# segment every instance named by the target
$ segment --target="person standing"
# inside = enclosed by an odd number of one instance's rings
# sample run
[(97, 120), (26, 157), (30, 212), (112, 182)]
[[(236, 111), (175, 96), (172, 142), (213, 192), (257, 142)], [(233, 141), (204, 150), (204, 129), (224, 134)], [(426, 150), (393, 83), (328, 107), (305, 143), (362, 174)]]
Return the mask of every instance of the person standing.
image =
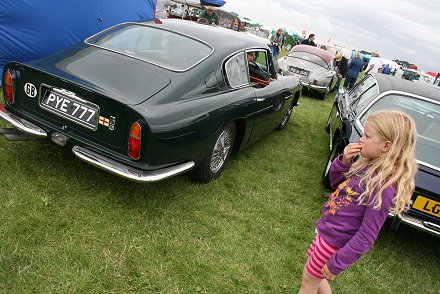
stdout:
[(155, 17), (158, 18), (164, 18), (167, 16), (167, 12), (166, 5), (167, 0), (156, 0)]
[(314, 43), (315, 38), (315, 34), (310, 34), (308, 38), (302, 41), (301, 44), (313, 46), (316, 46), (314, 47), (318, 46)]
[(401, 66), (400, 65), (398, 69), (397, 67), (396, 73), (394, 75), (395, 77), (402, 78), (404, 72)]
[[(316, 223), (316, 235), (307, 253), (308, 258), (304, 268), (301, 283), (300, 294), (309, 293), (331, 293), (330, 281), (354, 263), (364, 254), (371, 249), (387, 217), (389, 212), (398, 215), (408, 209), (411, 203), (411, 197), (415, 187), (414, 178), (417, 171), (417, 164), (415, 158), (416, 129), (414, 121), (405, 113), (398, 111), (379, 111), (370, 115), (365, 123), (364, 134), (357, 143), (349, 143), (345, 148), (342, 154), (333, 161), (330, 170), (331, 187), (336, 189), (322, 207), (322, 216)], [(359, 155), (359, 159), (353, 160)]]
[(371, 57), (369, 62), (365, 71), (365, 75), (369, 74), (370, 72), (373, 73), (379, 73), (382, 68), (382, 64), (379, 58), (378, 59), (378, 54), (376, 50), (373, 50), (371, 54)]
[(338, 78), (336, 86), (334, 90), (335, 91), (337, 91), (339, 89), (341, 81), (346, 76), (348, 68), (348, 61), (341, 53), (337, 53), (335, 57), (335, 65), (337, 68), (337, 78)]
[(270, 49), (272, 53), (274, 59), (278, 56), (282, 48), (284, 42), (284, 38), (283, 29), (279, 28), (276, 32), (276, 33), (271, 35), (269, 39), (270, 43)]
[(389, 74), (391, 73), (391, 69), (389, 65), (390, 64), (385, 64), (382, 69), (382, 74), (390, 75)]
[(217, 7), (209, 6), (205, 6), (205, 10), (201, 11), (198, 17), (198, 22), (205, 22), (206, 19), (206, 24), (212, 24), (219, 25), (219, 17), (217, 13), (215, 12), (216, 8)]
[(360, 57), (361, 55), (359, 51), (355, 51), (354, 57), (351, 61), (348, 66), (348, 69), (345, 81), (343, 87), (348, 89), (349, 90), (353, 88), (358, 77), (363, 68), (363, 62), (361, 58)]

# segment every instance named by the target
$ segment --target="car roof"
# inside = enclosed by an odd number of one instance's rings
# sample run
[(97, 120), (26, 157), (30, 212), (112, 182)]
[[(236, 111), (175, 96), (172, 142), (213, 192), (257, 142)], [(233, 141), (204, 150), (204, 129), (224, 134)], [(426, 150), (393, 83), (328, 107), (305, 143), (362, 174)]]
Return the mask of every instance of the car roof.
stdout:
[(160, 23), (156, 22), (146, 22), (145, 24), (156, 26), (159, 28), (163, 28), (190, 36), (203, 41), (213, 46), (215, 50), (229, 54), (233, 52), (241, 50), (245, 48), (263, 48), (268, 49), (267, 43), (252, 36), (248, 36), (247, 34), (218, 26), (207, 25), (198, 23), (192, 21), (176, 19), (161, 19)]
[(424, 82), (423, 83), (419, 82), (411, 81), (390, 75), (376, 73), (372, 74), (375, 78), (378, 84), (379, 92), (380, 93), (393, 90), (405, 92), (425, 97), (440, 102), (440, 87), (433, 87), (428, 84)]
[(332, 54), (325, 50), (318, 48), (314, 46), (306, 45), (297, 45), (292, 48), (291, 52), (309, 52), (320, 57), (321, 58), (327, 63), (330, 63), (333, 59), (333, 58)]

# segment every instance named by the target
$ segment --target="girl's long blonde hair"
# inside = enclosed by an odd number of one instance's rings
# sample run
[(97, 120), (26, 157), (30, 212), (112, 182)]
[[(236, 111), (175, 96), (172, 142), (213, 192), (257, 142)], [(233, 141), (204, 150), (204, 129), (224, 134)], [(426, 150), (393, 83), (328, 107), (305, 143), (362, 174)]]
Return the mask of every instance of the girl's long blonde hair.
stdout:
[(393, 185), (396, 185), (396, 194), (393, 200), (393, 205), (391, 212), (398, 215), (407, 209), (411, 203), (411, 197), (415, 189), (414, 178), (417, 171), (417, 164), (415, 160), (415, 152), (416, 130), (414, 121), (406, 114), (399, 111), (386, 110), (372, 113), (367, 119), (369, 126), (373, 128), (383, 140), (392, 142), (391, 146), (388, 152), (381, 154), (378, 158), (371, 160), (362, 157), (353, 164), (346, 177), (360, 176), (360, 185), (366, 188), (359, 198), (359, 204), (373, 204), (375, 209), (380, 209), (382, 202), (382, 194), (384, 190)]

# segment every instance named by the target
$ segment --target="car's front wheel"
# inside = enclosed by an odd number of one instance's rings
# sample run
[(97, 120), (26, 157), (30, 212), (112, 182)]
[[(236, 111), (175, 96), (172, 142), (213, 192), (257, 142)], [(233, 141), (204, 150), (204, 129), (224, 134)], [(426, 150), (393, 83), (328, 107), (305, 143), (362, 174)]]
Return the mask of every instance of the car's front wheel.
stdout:
[(214, 143), (209, 153), (202, 163), (192, 171), (191, 176), (192, 179), (198, 182), (206, 183), (219, 177), (221, 173), (224, 168), (226, 162), (230, 156), (232, 152), (235, 136), (235, 123), (229, 123), (219, 132), (214, 141)]

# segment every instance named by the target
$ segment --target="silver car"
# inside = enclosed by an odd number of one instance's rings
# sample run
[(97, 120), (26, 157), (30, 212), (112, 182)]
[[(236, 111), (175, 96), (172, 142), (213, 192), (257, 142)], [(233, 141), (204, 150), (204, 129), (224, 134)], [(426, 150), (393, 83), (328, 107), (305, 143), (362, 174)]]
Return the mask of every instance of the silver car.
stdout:
[(322, 99), (325, 99), (329, 91), (333, 90), (337, 81), (337, 73), (333, 61), (333, 55), (325, 50), (313, 46), (305, 45), (295, 45), (285, 57), (278, 59), (278, 72), (284, 75), (293, 75), (298, 77), (303, 86), (310, 90), (317, 92)]

